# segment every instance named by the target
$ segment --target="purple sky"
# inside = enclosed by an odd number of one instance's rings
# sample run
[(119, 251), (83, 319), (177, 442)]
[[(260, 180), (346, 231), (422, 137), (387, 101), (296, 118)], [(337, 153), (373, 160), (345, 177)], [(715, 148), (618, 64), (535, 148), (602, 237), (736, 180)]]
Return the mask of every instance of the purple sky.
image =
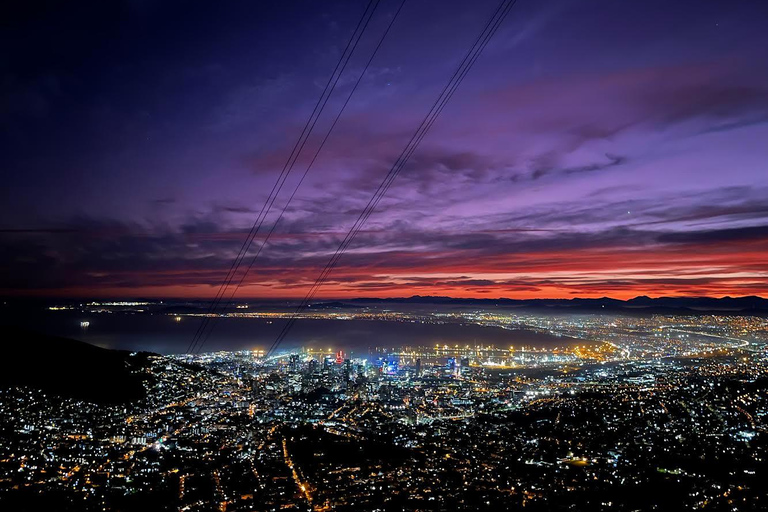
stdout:
[[(534, 297), (768, 294), (768, 3), (760, 1), (610, 1), (520, 0), (323, 289), (323, 297), (425, 295)], [(366, 2), (163, 2), (137, 1), (51, 6), (33, 5), (2, 13), (2, 44), (14, 52), (0, 64), (3, 195), (0, 205), (0, 293), (7, 295), (170, 296), (206, 297), (215, 294), (363, 10)], [(357, 217), (495, 7), (496, 1), (453, 2), (409, 0), (279, 227), (238, 294), (243, 297), (301, 297)], [(290, 191), (400, 2), (383, 0), (285, 189)], [(283, 194), (266, 224), (271, 225), (288, 196)]]

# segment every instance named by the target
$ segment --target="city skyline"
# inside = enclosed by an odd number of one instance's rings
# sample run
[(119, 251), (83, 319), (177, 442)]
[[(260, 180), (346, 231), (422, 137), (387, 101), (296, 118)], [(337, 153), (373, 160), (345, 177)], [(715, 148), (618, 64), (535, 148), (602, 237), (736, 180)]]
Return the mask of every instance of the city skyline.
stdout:
[[(133, 326), (143, 319), (155, 326), (114, 350), (62, 337), (9, 328), (12, 358), (33, 362), (37, 372), (16, 364), (0, 375), (0, 503), (19, 510), (57, 509), (87, 512), (99, 510), (276, 511), (604, 510), (763, 510), (766, 497), (763, 481), (767, 466), (766, 420), (768, 416), (768, 318), (736, 314), (656, 315), (534, 313), (504, 308), (459, 310), (435, 306), (415, 314), (386, 307), (307, 313), (316, 334), (323, 316), (336, 324), (329, 345), (300, 348), (286, 344), (273, 351), (253, 346), (225, 347), (210, 344), (185, 353), (142, 351), (161, 323), (176, 328), (195, 322), (160, 305), (93, 304), (47, 310), (49, 329), (54, 317), (93, 318), (96, 329), (122, 317)], [(359, 333), (364, 322), (373, 330), (388, 333), (387, 345), (347, 353), (341, 333)], [(464, 341), (432, 344), (420, 326), (441, 325)], [(506, 334), (495, 342), (487, 335), (473, 344), (471, 326)], [(421, 332), (411, 345), (400, 327)], [(290, 314), (256, 310), (254, 315), (273, 318)], [(261, 331), (254, 317), (242, 320)]]

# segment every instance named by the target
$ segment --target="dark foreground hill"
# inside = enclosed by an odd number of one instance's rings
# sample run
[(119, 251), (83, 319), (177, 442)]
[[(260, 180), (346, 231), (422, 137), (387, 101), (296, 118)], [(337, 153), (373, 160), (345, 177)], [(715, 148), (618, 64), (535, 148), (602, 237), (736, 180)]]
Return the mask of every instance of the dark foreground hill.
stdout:
[(2, 358), (0, 364), (0, 387), (27, 386), (60, 396), (104, 404), (124, 403), (145, 397), (141, 373), (136, 372), (146, 363), (147, 354), (132, 355), (128, 352), (100, 348), (77, 340), (51, 336), (15, 328), (3, 328)]

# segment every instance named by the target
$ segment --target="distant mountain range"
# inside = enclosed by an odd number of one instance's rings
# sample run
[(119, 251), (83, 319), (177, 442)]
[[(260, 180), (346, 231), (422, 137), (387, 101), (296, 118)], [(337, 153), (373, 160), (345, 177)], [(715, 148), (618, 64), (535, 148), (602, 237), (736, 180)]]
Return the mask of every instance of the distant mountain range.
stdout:
[[(377, 305), (395, 304), (408, 305), (437, 305), (459, 307), (490, 307), (519, 308), (542, 311), (605, 312), (644, 314), (659, 313), (700, 314), (704, 312), (724, 314), (733, 313), (763, 315), (768, 314), (768, 299), (758, 296), (726, 297), (656, 297), (640, 296), (626, 300), (604, 297), (600, 298), (546, 299), (478, 298), (457, 298), (446, 296), (425, 296), (415, 295), (409, 297), (363, 298), (319, 300), (310, 304), (313, 309), (345, 309)], [(167, 299), (162, 302), (152, 298), (142, 299), (136, 298), (132, 300), (149, 302), (150, 306), (141, 306), (146, 310), (169, 314), (185, 314), (198, 313), (210, 307), (210, 299)], [(22, 312), (46, 307), (51, 304), (81, 304), (88, 301), (84, 299), (15, 299), (0, 306), (0, 323), (14, 324), (13, 317)], [(254, 307), (278, 311), (293, 310), (300, 301), (281, 299), (238, 299), (237, 304), (247, 303)], [(225, 307), (219, 306), (218, 311), (239, 311), (234, 303)]]
[(342, 307), (348, 305), (379, 304), (429, 304), (455, 306), (473, 306), (498, 307), (591, 312), (601, 311), (649, 313), (656, 312), (700, 313), (704, 312), (723, 313), (732, 312), (762, 314), (768, 313), (768, 299), (756, 296), (714, 298), (710, 297), (666, 297), (652, 298), (645, 296), (640, 296), (627, 300), (620, 300), (607, 297), (599, 298), (551, 299), (513, 299), (505, 298), (485, 299), (457, 298), (442, 296), (417, 296), (394, 298), (362, 298), (316, 304), (312, 307)]
[(147, 354), (131, 354), (125, 351), (109, 350), (72, 339), (55, 337), (16, 328), (3, 328), (2, 362), (0, 366), (0, 387), (29, 386), (55, 395), (98, 403), (123, 403), (142, 398), (145, 394), (141, 376), (134, 372), (146, 364)]

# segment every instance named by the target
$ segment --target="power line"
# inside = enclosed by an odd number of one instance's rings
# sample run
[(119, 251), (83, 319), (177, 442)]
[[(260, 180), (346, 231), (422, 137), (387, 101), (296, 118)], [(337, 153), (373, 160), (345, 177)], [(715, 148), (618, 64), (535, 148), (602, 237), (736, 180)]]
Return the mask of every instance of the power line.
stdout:
[(265, 355), (269, 356), (285, 338), (297, 319), (298, 315), (312, 299), (327, 278), (369, 217), (373, 212), (413, 153), (419, 145), (444, 108), (466, 76), (517, 0), (502, 0), (497, 8), (455, 71), (405, 148), (379, 186), (371, 199), (343, 240), (304, 298), (269, 348)]
[[(327, 278), (331, 271), (381, 199), (433, 123), (471, 67), (488, 41), (500, 24), (506, 14), (515, 2), (511, 2), (502, 12), (502, 16), (497, 17), (495, 23), (491, 23), (504, 5), (503, 1), (486, 27), (492, 27), (490, 31), (484, 33), (486, 37), (481, 36), (481, 46), (475, 48), (476, 42), (443, 91), (425, 120), (430, 119), (425, 126), (423, 122), (411, 140), (376, 192), (366, 208), (361, 214), (357, 221), (322, 272), (305, 298), (297, 309), (297, 315), (307, 304)], [(295, 322), (296, 316), (295, 314), (286, 325), (273, 346), (274, 347), (280, 343)], [(467, 57), (471, 58), (467, 62)], [(458, 75), (458, 79), (453, 81)]]
[(323, 110), (331, 94), (343, 72), (350, 57), (381, 0), (370, 0), (367, 5), (318, 100), (290, 154), (269, 195), (241, 247), (226, 276), (204, 316), (187, 349), (187, 353), (191, 352), (201, 339), (224, 294), (234, 278), (254, 239), (261, 227), (284, 184)]
[[(327, 130), (322, 140), (291, 194), (267, 235), (260, 245), (225, 304), (229, 306), (232, 300), (252, 268), (280, 222), (319, 155), (332, 133), (354, 94), (358, 88), (389, 33), (399, 16), (407, 0), (402, 0), (383, 33), (360, 74), (330, 126)], [(215, 328), (217, 318), (214, 317), (210, 328), (197, 346), (198, 353)], [(348, 61), (357, 46), (356, 42), (346, 61)]]
[[(307, 175), (309, 171), (314, 164), (323, 148), (354, 94), (383, 43), (390, 30), (398, 17), (406, 1), (402, 0), (401, 4), (390, 21), (386, 29), (383, 33), (362, 72), (359, 76), (334, 120), (330, 126), (312, 158), (274, 224), (258, 249), (234, 290), (230, 295), (229, 300), (231, 301), (259, 256), (262, 250), (273, 234)], [(197, 349), (204, 344), (215, 328), (217, 319), (214, 318), (211, 328)], [(229, 301), (227, 305), (232, 305)]]

